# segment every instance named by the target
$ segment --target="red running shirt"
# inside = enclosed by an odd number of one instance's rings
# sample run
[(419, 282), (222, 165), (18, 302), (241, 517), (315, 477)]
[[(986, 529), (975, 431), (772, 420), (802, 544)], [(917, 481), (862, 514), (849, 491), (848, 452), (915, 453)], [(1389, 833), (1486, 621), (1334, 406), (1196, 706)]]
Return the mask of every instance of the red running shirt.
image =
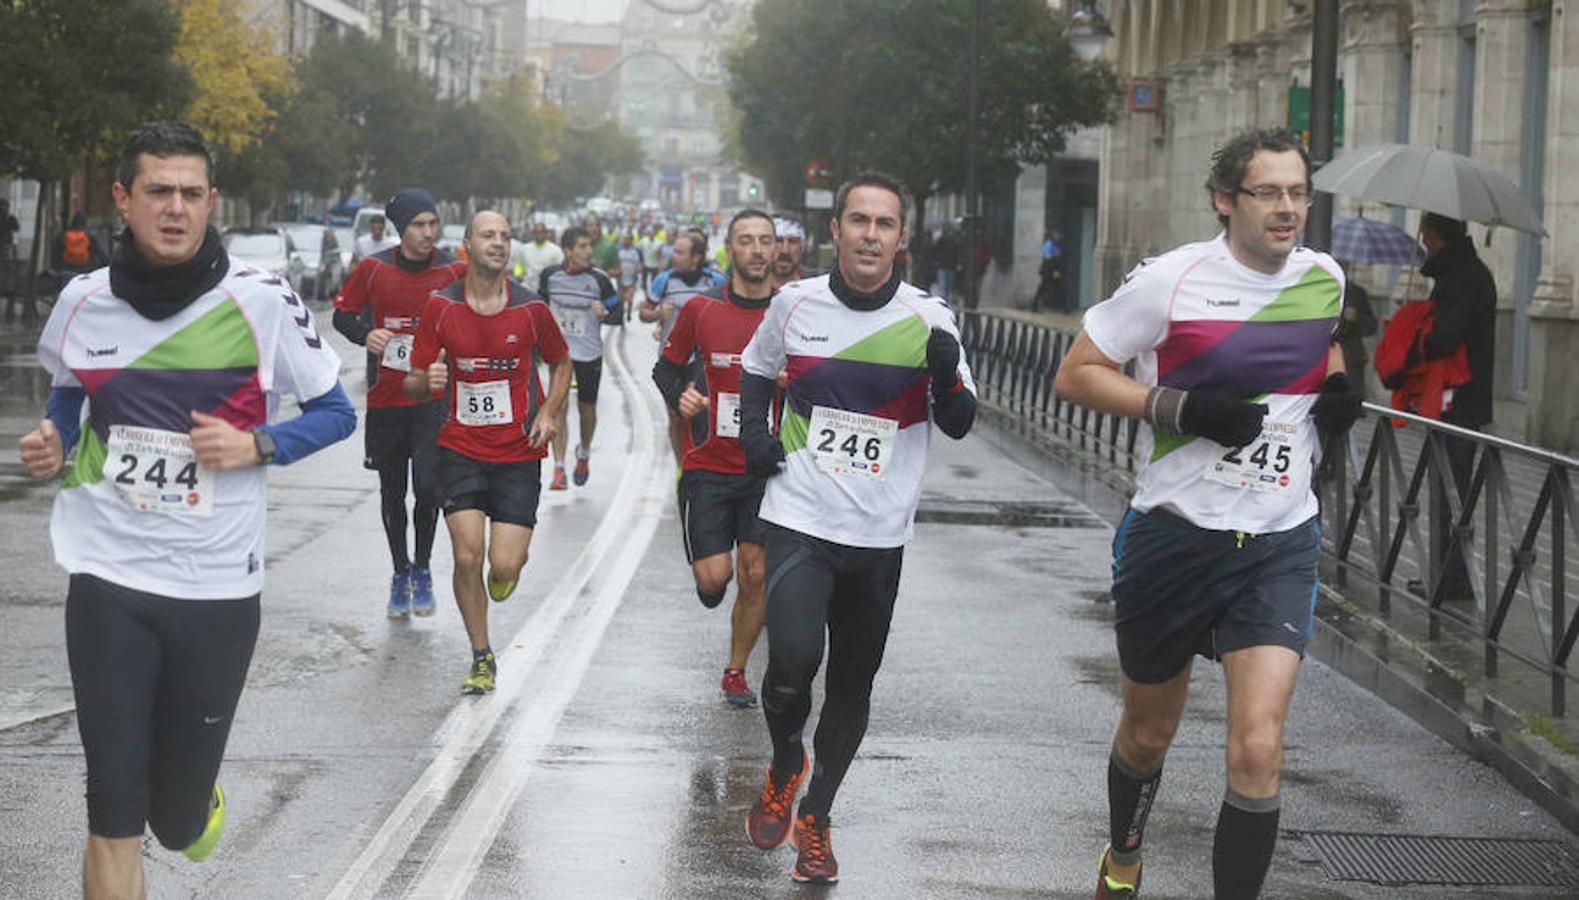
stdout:
[(745, 474), (744, 455), (739, 445), (739, 390), (742, 352), (752, 338), (769, 305), (769, 300), (747, 300), (731, 297), (727, 283), (693, 297), (682, 307), (662, 351), (667, 360), (686, 367), (695, 352), (701, 359), (704, 379), (695, 389), (709, 395), (706, 431), (696, 419), (686, 431), (682, 468), (704, 470), (724, 474)]
[(334, 301), (335, 309), (358, 315), (370, 304), (373, 314), (373, 327), (386, 329), (396, 334), (381, 360), (377, 380), (366, 395), (369, 408), (406, 407), (417, 404), (404, 393), (402, 382), (409, 369), (409, 357), (421, 312), (432, 293), (465, 277), (466, 264), (455, 261), (441, 251), (435, 251), (430, 263), (421, 269), (411, 269), (412, 264), (396, 257), (400, 250), (397, 245), (363, 259), (343, 284)]
[(494, 315), (480, 315), (465, 302), (465, 283), (461, 280), (432, 295), (424, 308), (411, 356), (412, 367), (422, 370), (435, 361), (441, 348), (445, 351), (449, 374), (448, 415), (439, 433), (438, 444), (474, 459), (487, 462), (533, 461), (546, 457), (549, 446), (531, 447), (527, 440), (528, 430), (545, 397), (533, 356), (534, 351), (550, 365), (567, 358), (566, 342), (546, 303), (526, 289), (511, 281), (506, 306)]

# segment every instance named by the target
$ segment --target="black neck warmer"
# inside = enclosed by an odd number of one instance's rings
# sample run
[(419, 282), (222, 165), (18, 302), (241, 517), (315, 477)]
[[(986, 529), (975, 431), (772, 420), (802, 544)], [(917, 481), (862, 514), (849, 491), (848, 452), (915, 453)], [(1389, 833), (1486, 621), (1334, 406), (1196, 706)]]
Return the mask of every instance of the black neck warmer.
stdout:
[(671, 276), (677, 278), (688, 286), (695, 286), (702, 277), (704, 269), (700, 269), (692, 271), (684, 271), (676, 269)]
[(843, 279), (839, 268), (836, 264), (829, 272), (830, 288), (837, 298), (849, 308), (859, 311), (871, 311), (881, 308), (890, 301), (896, 292), (901, 280), (897, 267), (891, 271), (890, 278), (873, 293), (859, 293)]
[(734, 292), (731, 284), (725, 284), (724, 289), (724, 296), (733, 304), (741, 308), (749, 310), (755, 310), (767, 307), (771, 301), (771, 292), (766, 296), (759, 298), (744, 297)]
[(123, 233), (120, 245), (110, 265), (111, 288), (115, 296), (125, 301), (144, 317), (156, 321), (175, 315), (220, 283), (228, 272), (229, 260), (218, 231), (210, 225), (206, 230), (202, 244), (194, 257), (186, 262), (168, 266), (151, 266), (138, 251), (129, 229)]

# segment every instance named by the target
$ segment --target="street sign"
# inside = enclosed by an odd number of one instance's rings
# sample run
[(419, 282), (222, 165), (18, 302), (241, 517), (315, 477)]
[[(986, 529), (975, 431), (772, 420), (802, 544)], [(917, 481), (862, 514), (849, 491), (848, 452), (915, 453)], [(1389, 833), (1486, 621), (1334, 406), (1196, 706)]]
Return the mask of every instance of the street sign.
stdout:
[(830, 165), (822, 160), (813, 160), (808, 162), (803, 171), (805, 183), (808, 188), (827, 188), (832, 181), (833, 175)]
[(834, 194), (833, 190), (812, 188), (805, 191), (803, 206), (808, 209), (833, 209)]
[[(1310, 143), (1311, 95), (1311, 88), (1291, 83), (1288, 95), (1288, 127), (1302, 138), (1307, 147)], [(1334, 147), (1343, 147), (1344, 123), (1344, 88), (1341, 83), (1337, 86), (1335, 102), (1334, 133)]]

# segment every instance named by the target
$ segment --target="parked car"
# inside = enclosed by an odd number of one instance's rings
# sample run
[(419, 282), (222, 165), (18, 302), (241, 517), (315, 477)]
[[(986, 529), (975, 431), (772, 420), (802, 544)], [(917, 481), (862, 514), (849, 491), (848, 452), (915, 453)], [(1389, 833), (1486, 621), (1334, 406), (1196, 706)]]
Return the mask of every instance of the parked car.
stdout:
[(228, 253), (246, 263), (269, 272), (287, 281), (293, 290), (300, 294), (306, 275), (306, 265), (287, 231), (277, 227), (258, 228), (230, 228), (223, 235), (224, 245)]
[(443, 250), (455, 258), (460, 258), (460, 246), (465, 234), (465, 225), (451, 223), (442, 225), (436, 241), (437, 248)]
[(336, 291), (346, 275), (345, 265), (340, 258), (338, 240), (333, 230), (320, 224), (293, 222), (289, 223), (273, 223), (273, 227), (283, 230), (290, 238), (303, 260), (305, 273), (301, 288), (303, 295), (310, 299), (326, 299)]
[(355, 248), (355, 234), (352, 226), (334, 226), (332, 230), (336, 237), (338, 248), (342, 263), (342, 271), (348, 276), (353, 268)]

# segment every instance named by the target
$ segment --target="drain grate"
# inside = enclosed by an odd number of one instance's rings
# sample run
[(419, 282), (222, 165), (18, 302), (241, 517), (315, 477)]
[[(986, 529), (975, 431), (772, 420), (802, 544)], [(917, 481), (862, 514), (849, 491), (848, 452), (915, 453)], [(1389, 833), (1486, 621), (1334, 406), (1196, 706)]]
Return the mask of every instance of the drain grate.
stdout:
[(1306, 831), (1287, 831), (1288, 836), (1300, 839), (1315, 851), (1327, 875), (1334, 880), (1367, 882), (1380, 885), (1422, 885), (1579, 888), (1579, 865), (1565, 842), (1550, 840), (1458, 837)]
[(1102, 528), (1104, 523), (1078, 504), (1061, 502), (1028, 502), (956, 499), (924, 496), (917, 509), (915, 521), (946, 524), (1060, 528)]

